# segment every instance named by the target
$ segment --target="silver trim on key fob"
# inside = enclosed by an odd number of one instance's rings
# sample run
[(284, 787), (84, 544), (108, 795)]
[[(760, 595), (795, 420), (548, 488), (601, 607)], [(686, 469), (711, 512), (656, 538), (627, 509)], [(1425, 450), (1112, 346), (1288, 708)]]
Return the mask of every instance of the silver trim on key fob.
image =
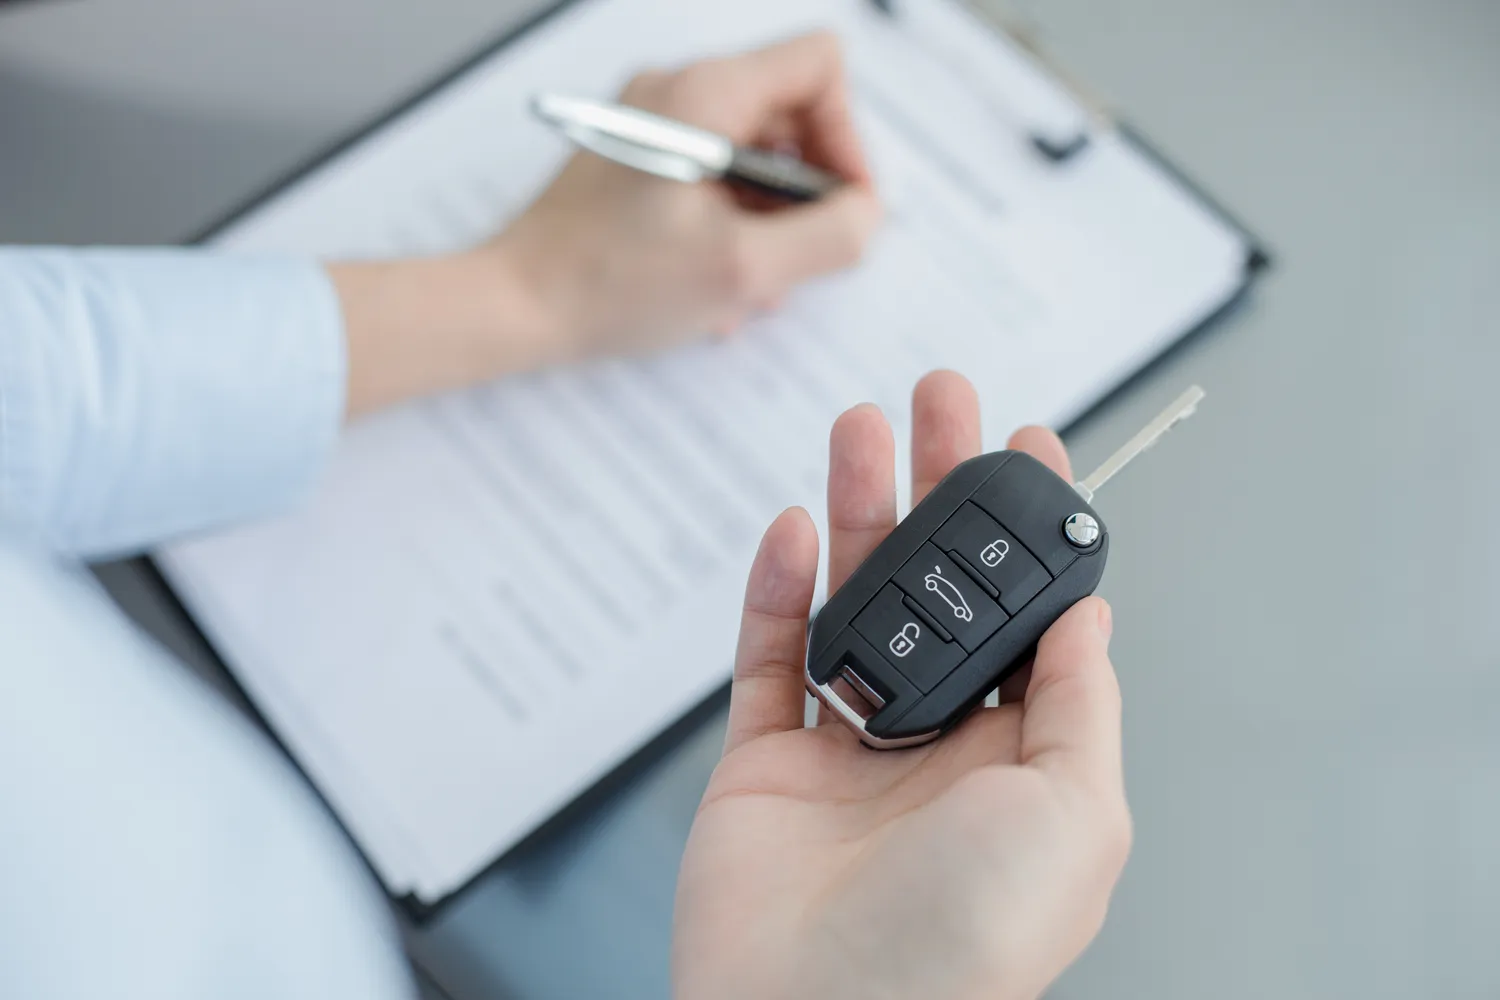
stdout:
[[(862, 742), (877, 750), (897, 749), (911, 747), (931, 742), (941, 733), (937, 730), (899, 739), (886, 739), (870, 735), (865, 724), (866, 720), (832, 688), (832, 682), (823, 685), (815, 682), (811, 676), (809, 666), (804, 666), (804, 684), (818, 701), (839, 717), (842, 723), (858, 733)], [(884, 700), (852, 671), (845, 667), (833, 680), (843, 679), (878, 708), (884, 704)]]

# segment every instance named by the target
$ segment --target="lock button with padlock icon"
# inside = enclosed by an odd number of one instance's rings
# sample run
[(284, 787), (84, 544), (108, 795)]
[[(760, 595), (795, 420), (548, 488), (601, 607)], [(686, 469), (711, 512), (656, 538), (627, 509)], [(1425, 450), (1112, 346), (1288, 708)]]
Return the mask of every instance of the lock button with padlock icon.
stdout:
[(889, 642), (888, 646), (892, 654), (899, 658), (904, 658), (916, 648), (916, 640), (920, 637), (921, 631), (917, 623), (908, 621), (902, 628)]
[(852, 629), (863, 641), (869, 653), (878, 655), (910, 683), (924, 691), (929, 690), (966, 656), (965, 649), (940, 628), (934, 628), (922, 613), (913, 609), (909, 598), (895, 584), (887, 584), (852, 622)]

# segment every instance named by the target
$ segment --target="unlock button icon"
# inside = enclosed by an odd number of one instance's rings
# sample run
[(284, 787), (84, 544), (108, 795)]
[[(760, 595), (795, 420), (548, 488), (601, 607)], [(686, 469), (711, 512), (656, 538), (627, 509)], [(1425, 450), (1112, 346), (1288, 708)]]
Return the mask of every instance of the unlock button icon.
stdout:
[(899, 658), (903, 658), (912, 652), (915, 648), (917, 639), (920, 635), (920, 627), (914, 622), (908, 622), (889, 642), (889, 648), (893, 655)]

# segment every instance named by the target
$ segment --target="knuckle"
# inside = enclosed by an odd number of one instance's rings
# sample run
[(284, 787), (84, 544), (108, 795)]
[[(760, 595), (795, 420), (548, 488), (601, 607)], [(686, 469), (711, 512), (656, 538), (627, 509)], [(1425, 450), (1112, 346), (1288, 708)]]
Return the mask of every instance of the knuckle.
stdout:
[(726, 69), (723, 60), (713, 59), (689, 65), (675, 73), (664, 83), (663, 94), (669, 111), (688, 121), (695, 122), (712, 114), (727, 89), (725, 82)]
[(737, 665), (733, 674), (734, 681), (739, 684), (751, 684), (763, 681), (779, 681), (791, 676), (799, 676), (802, 669), (801, 665), (787, 658), (768, 655), (763, 658), (751, 658)]
[(622, 101), (639, 106), (653, 102), (660, 94), (670, 78), (669, 74), (659, 69), (649, 68), (637, 73), (631, 77), (621, 92)]

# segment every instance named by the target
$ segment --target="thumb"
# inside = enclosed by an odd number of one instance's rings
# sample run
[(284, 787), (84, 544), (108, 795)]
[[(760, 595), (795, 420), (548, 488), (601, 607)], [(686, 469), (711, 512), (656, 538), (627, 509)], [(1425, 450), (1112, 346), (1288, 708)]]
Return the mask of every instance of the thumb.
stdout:
[(873, 192), (864, 186), (849, 184), (815, 202), (742, 216), (739, 248), (747, 295), (752, 301), (763, 301), (779, 297), (801, 282), (857, 263), (880, 220), (881, 208)]
[(1065, 779), (1097, 788), (1123, 785), (1121, 743), (1121, 696), (1116, 676), (1107, 653), (1113, 618), (1108, 604), (1099, 597), (1088, 597), (1071, 608), (1040, 639), (1024, 703), (1021, 737), (1021, 763), (1049, 771)]

